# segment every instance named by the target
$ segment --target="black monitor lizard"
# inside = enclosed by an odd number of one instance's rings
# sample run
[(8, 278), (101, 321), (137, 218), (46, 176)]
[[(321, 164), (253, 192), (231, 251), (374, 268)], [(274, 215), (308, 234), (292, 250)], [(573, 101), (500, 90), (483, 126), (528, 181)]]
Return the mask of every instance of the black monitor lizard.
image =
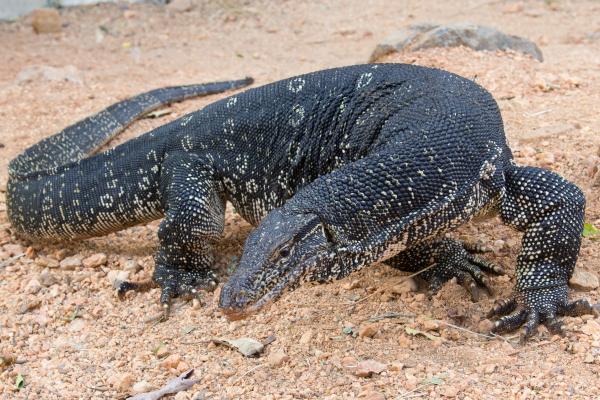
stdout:
[[(579, 248), (585, 200), (580, 190), (554, 173), (537, 168), (516, 166), (506, 141), (499, 109), (489, 93), (473, 82), (442, 70), (397, 64), (352, 66), (316, 72), (283, 80), (226, 98), (105, 152), (86, 157), (144, 111), (178, 96), (159, 91), (124, 101), (31, 147), (10, 163), (7, 201), (9, 218), (16, 230), (32, 238), (69, 239), (96, 236), (165, 216), (158, 231), (159, 243), (153, 280), (162, 288), (161, 302), (167, 306), (171, 298), (216, 286), (211, 247), (223, 232), (225, 201), (230, 201), (242, 217), (255, 225), (264, 220), (249, 238), (238, 270), (221, 293), (221, 305), (231, 316), (258, 307), (304, 279), (323, 281), (338, 278), (379, 259), (401, 269), (413, 270), (436, 264), (426, 275), (434, 291), (454, 275), (461, 281), (489, 287), (481, 270), (502, 271), (465, 251), (461, 243), (439, 236), (478, 215), (499, 213), (505, 223), (525, 232), (522, 252), (517, 260), (517, 297), (496, 307), (496, 313), (515, 312), (497, 322), (497, 330), (516, 328), (526, 321), (530, 331), (541, 320), (558, 330), (557, 315), (592, 312), (587, 301), (567, 302), (567, 281), (575, 265)], [(246, 85), (248, 81), (207, 85), (215, 90)], [(127, 281), (120, 290), (140, 287)]]

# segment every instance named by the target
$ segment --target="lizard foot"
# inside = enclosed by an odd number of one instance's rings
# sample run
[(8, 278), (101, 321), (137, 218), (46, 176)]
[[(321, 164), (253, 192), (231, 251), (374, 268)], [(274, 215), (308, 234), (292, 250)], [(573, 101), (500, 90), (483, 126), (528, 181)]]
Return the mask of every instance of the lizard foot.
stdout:
[(140, 292), (146, 291), (158, 285), (161, 289), (160, 303), (163, 305), (164, 314), (161, 319), (164, 320), (168, 317), (172, 299), (177, 297), (192, 298), (201, 298), (201, 290), (208, 291), (212, 291), (217, 287), (218, 279), (212, 270), (185, 270), (159, 264), (155, 268), (153, 280), (138, 282), (125, 281), (120, 283), (117, 288), (117, 293), (121, 299), (127, 291), (134, 290)]
[(473, 301), (478, 301), (479, 297), (479, 288), (482, 287), (492, 296), (493, 292), (489, 280), (483, 272), (493, 273), (499, 275), (504, 274), (504, 270), (498, 266), (470, 253), (471, 252), (483, 252), (480, 248), (465, 244), (455, 240), (444, 240), (436, 250), (438, 253), (434, 256), (435, 264), (431, 269), (424, 271), (421, 275), (429, 284), (429, 295), (432, 296), (440, 290), (444, 283), (456, 276), (458, 282), (470, 293)]
[(495, 323), (492, 332), (497, 333), (512, 331), (524, 324), (524, 338), (526, 339), (536, 332), (537, 326), (541, 323), (545, 325), (551, 333), (563, 335), (562, 323), (558, 316), (578, 316), (587, 314), (600, 315), (600, 305), (592, 305), (586, 300), (582, 299), (571, 302), (567, 301), (568, 289), (566, 284), (560, 286), (527, 290), (517, 293), (507, 300), (498, 300), (488, 314), (488, 318), (495, 317), (500, 317)]

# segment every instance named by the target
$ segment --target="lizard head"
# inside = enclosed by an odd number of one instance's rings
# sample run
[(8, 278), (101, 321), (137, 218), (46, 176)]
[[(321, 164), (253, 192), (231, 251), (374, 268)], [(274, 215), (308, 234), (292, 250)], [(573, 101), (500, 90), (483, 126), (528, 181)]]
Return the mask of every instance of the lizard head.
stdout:
[(319, 259), (333, 247), (331, 237), (317, 215), (310, 213), (293, 213), (282, 207), (270, 212), (250, 235), (246, 241), (239, 266), (221, 290), (219, 306), (229, 319), (239, 319), (258, 310), (278, 298), (286, 291), (295, 288), (308, 275), (317, 269)]

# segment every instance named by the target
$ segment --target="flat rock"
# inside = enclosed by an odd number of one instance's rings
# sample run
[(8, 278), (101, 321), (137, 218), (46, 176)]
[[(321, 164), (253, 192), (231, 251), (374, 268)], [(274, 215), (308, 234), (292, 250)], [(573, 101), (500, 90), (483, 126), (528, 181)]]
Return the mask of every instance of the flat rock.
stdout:
[(78, 256), (70, 256), (72, 257), (67, 257), (60, 261), (60, 268), (64, 270), (73, 270), (81, 266), (82, 264), (82, 257)]
[(194, 8), (195, 4), (192, 0), (171, 0), (167, 5), (167, 9), (172, 11), (179, 12), (185, 12), (190, 11)]
[(62, 67), (55, 67), (44, 65), (32, 65), (23, 68), (17, 75), (16, 79), (16, 83), (19, 84), (41, 79), (49, 81), (64, 81), (78, 84), (82, 84), (83, 82), (80, 72), (75, 66), (69, 65)]
[(411, 25), (396, 32), (377, 45), (370, 58), (369, 62), (375, 62), (381, 57), (397, 51), (413, 51), (437, 47), (453, 47), (464, 46), (479, 51), (511, 50), (529, 55), (539, 61), (543, 61), (543, 54), (536, 44), (524, 38), (513, 35), (509, 35), (490, 27), (466, 23), (446, 25), (426, 24)]
[(62, 28), (62, 24), (61, 19), (59, 12), (55, 9), (47, 8), (40, 8), (32, 11), (31, 16), (31, 23), (34, 30), (37, 34), (44, 33), (55, 33), (60, 32)]
[(107, 260), (107, 258), (106, 254), (102, 253), (97, 253), (85, 258), (82, 262), (84, 267), (89, 268), (94, 268), (106, 264)]
[(579, 290), (585, 291), (589, 291), (598, 288), (600, 285), (598, 276), (594, 273), (576, 268), (573, 273), (572, 277), (569, 281), (569, 285), (573, 288)]

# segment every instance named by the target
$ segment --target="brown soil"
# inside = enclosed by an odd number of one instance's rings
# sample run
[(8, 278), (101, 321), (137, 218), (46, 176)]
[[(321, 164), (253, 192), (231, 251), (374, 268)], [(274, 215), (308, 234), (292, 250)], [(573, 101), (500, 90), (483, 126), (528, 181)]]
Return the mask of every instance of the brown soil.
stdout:
[[(175, 399), (262, 399), (323, 398), (327, 399), (484, 398), (597, 398), (600, 385), (600, 325), (590, 317), (565, 318), (567, 334), (564, 338), (551, 336), (544, 328), (524, 346), (514, 334), (491, 340), (475, 334), (490, 327), (484, 315), (494, 300), (487, 297), (473, 304), (460, 286), (452, 282), (430, 301), (420, 292), (397, 294), (403, 274), (377, 264), (335, 284), (304, 286), (261, 313), (243, 321), (229, 322), (217, 311), (215, 295), (206, 295), (204, 304), (178, 301), (167, 324), (148, 321), (159, 312), (157, 289), (118, 300), (107, 277), (122, 269), (143, 268), (129, 277), (138, 280), (151, 276), (157, 222), (84, 242), (61, 244), (32, 244), (15, 238), (7, 221), (4, 188), (0, 190), (0, 263), (25, 250), (27, 255), (0, 270), (0, 350), (4, 363), (0, 372), (0, 398), (74, 399), (79, 398), (125, 398), (135, 382), (145, 381), (154, 389), (192, 366), (201, 382)], [(2, 52), (0, 67), (0, 188), (6, 187), (8, 161), (28, 145), (120, 99), (160, 86), (254, 76), (259, 84), (317, 69), (366, 61), (376, 43), (402, 25), (420, 22), (478, 22), (535, 40), (545, 54), (544, 64), (516, 54), (476, 53), (465, 49), (435, 50), (389, 56), (384, 60), (438, 66), (477, 80), (497, 97), (505, 119), (507, 133), (518, 162), (551, 168), (580, 185), (588, 197), (587, 221), (600, 225), (600, 190), (591, 184), (600, 159), (600, 40), (585, 36), (600, 29), (600, 3), (593, 1), (506, 2), (502, 1), (406, 1), (391, 7), (386, 0), (324, 2), (303, 0), (283, 2), (221, 0), (199, 2), (191, 12), (172, 12), (153, 5), (105, 5), (61, 10), (64, 26), (60, 34), (35, 35), (28, 18), (0, 25)], [(456, 235), (487, 244), (494, 250), (485, 257), (506, 267), (508, 276), (492, 277), (497, 297), (508, 297), (514, 284), (514, 267), (520, 236), (494, 220), (463, 227)], [(225, 276), (239, 255), (250, 227), (229, 209), (225, 237), (218, 247), (218, 267)], [(205, 342), (212, 337), (276, 337), (260, 358), (246, 358), (230, 349)], [(83, 83), (59, 82), (41, 78), (18, 82), (17, 74), (30, 65), (76, 66)], [(170, 116), (139, 122), (118, 138), (118, 143), (218, 99), (214, 96), (173, 105)], [(85, 257), (101, 252), (108, 255), (106, 266), (69, 269), (43, 267), (71, 255)], [(584, 238), (577, 269), (600, 272), (599, 243)], [(369, 378), (356, 376), (353, 365), (368, 358), (385, 364), (384, 371)], [(600, 294), (595, 291), (571, 293), (574, 298), (587, 297), (598, 303)], [(408, 335), (407, 327), (430, 332), (431, 337)], [(354, 338), (345, 327), (374, 336)], [(25, 386), (18, 391), (14, 384), (20, 374)], [(370, 318), (391, 313), (393, 317), (370, 322)]]

